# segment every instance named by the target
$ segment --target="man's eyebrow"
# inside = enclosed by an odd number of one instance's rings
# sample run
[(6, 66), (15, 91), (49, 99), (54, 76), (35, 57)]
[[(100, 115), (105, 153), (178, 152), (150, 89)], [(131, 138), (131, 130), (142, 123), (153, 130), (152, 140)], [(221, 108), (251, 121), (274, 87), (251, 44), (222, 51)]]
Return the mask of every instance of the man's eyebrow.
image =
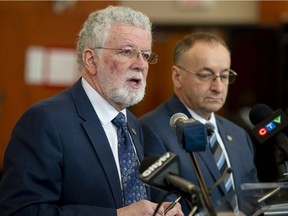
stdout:
[[(211, 73), (215, 73), (215, 72), (212, 68), (206, 67), (204, 67), (199, 70), (200, 71), (205, 70), (211, 72)], [(223, 69), (220, 73), (220, 74), (224, 72), (230, 72), (230, 68), (225, 68), (227, 69)]]

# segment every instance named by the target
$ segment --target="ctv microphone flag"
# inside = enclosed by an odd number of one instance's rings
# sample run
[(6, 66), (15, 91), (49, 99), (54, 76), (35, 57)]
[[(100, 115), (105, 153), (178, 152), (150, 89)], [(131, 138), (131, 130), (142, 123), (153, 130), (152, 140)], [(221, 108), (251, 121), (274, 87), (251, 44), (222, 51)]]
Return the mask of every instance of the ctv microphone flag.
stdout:
[(280, 109), (277, 109), (276, 111), (272, 113), (269, 117), (259, 123), (252, 128), (252, 132), (257, 140), (258, 142), (263, 143), (276, 134), (282, 131), (288, 124), (288, 118), (286, 114)]

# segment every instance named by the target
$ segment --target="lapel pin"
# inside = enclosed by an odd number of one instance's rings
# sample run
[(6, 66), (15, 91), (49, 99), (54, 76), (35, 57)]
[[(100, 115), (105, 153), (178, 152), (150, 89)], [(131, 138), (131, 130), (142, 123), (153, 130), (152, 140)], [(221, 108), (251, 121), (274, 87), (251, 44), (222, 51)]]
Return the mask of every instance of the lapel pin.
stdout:
[(136, 131), (133, 127), (131, 130), (134, 135), (136, 135)]
[(227, 139), (228, 141), (232, 141), (233, 140), (232, 136), (228, 135), (227, 134)]

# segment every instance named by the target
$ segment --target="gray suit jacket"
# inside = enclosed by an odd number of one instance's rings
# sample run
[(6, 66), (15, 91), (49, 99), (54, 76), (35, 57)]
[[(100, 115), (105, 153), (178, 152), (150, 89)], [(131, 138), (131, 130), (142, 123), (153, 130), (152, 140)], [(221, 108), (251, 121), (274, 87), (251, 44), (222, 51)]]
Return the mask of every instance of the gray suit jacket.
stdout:
[[(71, 216), (82, 215), (116, 216), (116, 209), (123, 206), (121, 188), (117, 169), (109, 143), (100, 121), (95, 112), (79, 80), (75, 85), (59, 94), (38, 103), (24, 113), (14, 129), (5, 155), (3, 177), (0, 183), (0, 216), (12, 215), (31, 216), (50, 216), (54, 215)], [(143, 138), (139, 121), (127, 110), (128, 128), (133, 129), (132, 138), (140, 160), (143, 159)]]
[[(169, 122), (172, 115), (179, 112), (185, 114), (190, 118), (192, 117), (188, 111), (175, 94), (170, 99), (151, 112), (146, 114), (140, 118), (144, 135), (144, 153), (146, 156), (151, 155), (162, 155), (166, 152), (169, 151), (176, 153), (180, 159), (180, 172), (182, 177), (195, 184), (198, 184), (192, 164), (190, 153), (187, 153), (178, 142), (175, 131), (171, 129)], [(244, 130), (228, 120), (216, 115), (216, 120), (218, 129), (227, 151), (233, 172), (236, 191), (241, 198), (241, 192), (240, 185), (244, 183), (258, 182), (256, 170), (254, 164), (254, 157), (252, 144), (248, 135)], [(221, 177), (212, 154), (208, 147), (205, 151), (195, 153), (196, 158), (208, 189)], [(221, 184), (213, 190), (212, 189), (211, 198), (215, 206), (217, 205), (217, 201), (224, 200), (227, 195), (224, 184)], [(248, 213), (252, 211), (251, 203), (243, 202), (240, 199), (240, 208), (244, 213)]]

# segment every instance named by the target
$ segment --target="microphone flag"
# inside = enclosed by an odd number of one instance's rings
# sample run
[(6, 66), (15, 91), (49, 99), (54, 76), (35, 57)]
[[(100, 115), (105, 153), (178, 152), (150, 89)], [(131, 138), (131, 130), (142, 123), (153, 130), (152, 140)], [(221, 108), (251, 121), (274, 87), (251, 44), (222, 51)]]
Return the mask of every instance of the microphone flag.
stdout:
[(259, 143), (263, 143), (283, 130), (288, 124), (288, 118), (286, 114), (280, 109), (278, 109), (274, 112), (268, 117), (259, 123), (255, 125), (252, 129), (252, 133)]

